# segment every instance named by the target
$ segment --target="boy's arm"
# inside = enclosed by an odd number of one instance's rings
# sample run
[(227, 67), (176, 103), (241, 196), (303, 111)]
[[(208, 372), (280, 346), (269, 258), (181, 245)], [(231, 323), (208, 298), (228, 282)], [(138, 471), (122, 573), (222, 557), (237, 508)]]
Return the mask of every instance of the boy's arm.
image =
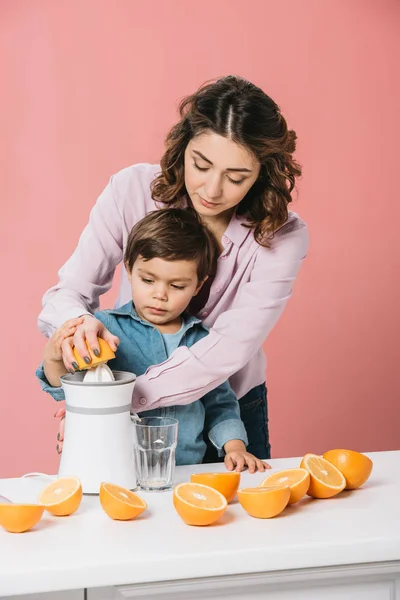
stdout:
[(72, 319), (66, 322), (57, 330), (54, 333), (46, 344), (44, 352), (43, 367), (44, 374), (49, 384), (53, 387), (61, 387), (60, 376), (65, 375), (68, 371), (63, 362), (62, 355), (62, 346), (64, 342), (72, 345), (72, 338), (77, 328), (83, 321), (83, 316), (76, 319)]
[(66, 322), (61, 328), (56, 331), (46, 344), (44, 352), (44, 358), (43, 362), (36, 371), (36, 376), (39, 380), (43, 391), (49, 392), (55, 400), (59, 401), (65, 399), (63, 391), (61, 387), (60, 376), (68, 372), (63, 362), (61, 348), (63, 343), (67, 338), (71, 339), (77, 328), (83, 321), (82, 317), (76, 319), (72, 319)]
[(240, 417), (239, 403), (228, 382), (205, 395), (202, 400), (205, 407), (206, 418), (205, 419), (205, 429), (212, 444), (216, 447), (219, 457), (225, 454), (224, 463), (228, 470), (242, 471), (246, 466), (251, 474), (258, 470), (262, 472), (271, 466), (246, 451), (246, 447), (248, 443), (246, 431), (243, 423)]
[(52, 386), (45, 375), (43, 362), (37, 369), (35, 374), (38, 380), (43, 391), (47, 392), (52, 396), (54, 400), (59, 401), (65, 400), (65, 397), (63, 389), (60, 385), (56, 386)]
[(58, 361), (47, 360), (44, 357), (43, 366), (43, 372), (47, 380), (52, 387), (61, 387), (60, 377), (68, 372), (62, 360)]
[(245, 447), (248, 443), (247, 434), (243, 423), (240, 417), (240, 411), (238, 401), (228, 382), (226, 382), (213, 390), (207, 393), (202, 399), (205, 410), (205, 429), (210, 440), (217, 449), (220, 456), (224, 455), (224, 446), (232, 440), (240, 440)]

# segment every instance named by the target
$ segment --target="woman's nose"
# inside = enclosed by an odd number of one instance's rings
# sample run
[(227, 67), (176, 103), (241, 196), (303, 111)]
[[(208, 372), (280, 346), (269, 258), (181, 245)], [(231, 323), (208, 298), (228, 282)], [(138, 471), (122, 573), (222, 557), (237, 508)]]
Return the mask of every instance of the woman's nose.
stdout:
[(211, 200), (216, 199), (220, 197), (222, 193), (222, 185), (221, 178), (216, 175), (214, 176), (210, 176), (205, 185), (205, 191), (207, 196), (206, 200)]

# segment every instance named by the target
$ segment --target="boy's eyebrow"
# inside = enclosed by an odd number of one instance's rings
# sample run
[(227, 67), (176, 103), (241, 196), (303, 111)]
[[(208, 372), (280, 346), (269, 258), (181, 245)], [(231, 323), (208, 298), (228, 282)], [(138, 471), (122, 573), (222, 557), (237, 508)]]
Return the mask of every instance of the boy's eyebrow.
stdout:
[[(248, 169), (244, 168), (227, 168), (226, 171), (241, 172), (246, 172), (251, 173), (252, 171)], [(196, 154), (205, 161), (211, 165), (213, 165), (213, 163), (200, 152), (193, 149), (193, 152)]]
[[(191, 282), (192, 280), (192, 278), (184, 277), (176, 277), (170, 280), (172, 281)], [(155, 274), (149, 271), (139, 268), (138, 271), (139, 273), (144, 275), (148, 275), (155, 278), (156, 276)]]

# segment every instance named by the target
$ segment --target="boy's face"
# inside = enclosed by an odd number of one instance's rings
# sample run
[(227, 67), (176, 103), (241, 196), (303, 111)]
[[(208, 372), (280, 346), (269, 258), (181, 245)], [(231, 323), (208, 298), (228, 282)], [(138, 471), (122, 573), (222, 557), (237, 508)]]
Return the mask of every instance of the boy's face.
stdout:
[(136, 311), (140, 317), (156, 326), (166, 324), (178, 319), (189, 304), (191, 299), (201, 288), (197, 275), (197, 262), (193, 260), (168, 260), (157, 258), (146, 260), (139, 256), (133, 266), (131, 273), (127, 272), (132, 291), (132, 297)]

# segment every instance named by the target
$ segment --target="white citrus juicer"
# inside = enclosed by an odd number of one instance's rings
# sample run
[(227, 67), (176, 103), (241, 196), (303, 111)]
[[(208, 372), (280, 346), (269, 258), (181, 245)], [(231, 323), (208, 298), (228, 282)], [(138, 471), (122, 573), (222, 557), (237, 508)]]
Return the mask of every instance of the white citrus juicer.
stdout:
[(80, 479), (84, 493), (98, 494), (101, 482), (109, 482), (131, 489), (137, 488), (133, 448), (133, 430), (130, 412), (132, 395), (136, 377), (133, 373), (121, 371), (111, 371), (108, 366), (103, 364), (86, 372), (79, 371), (73, 374), (67, 374), (60, 377), (66, 400), (66, 414), (63, 447), (58, 476), (74, 476)]

